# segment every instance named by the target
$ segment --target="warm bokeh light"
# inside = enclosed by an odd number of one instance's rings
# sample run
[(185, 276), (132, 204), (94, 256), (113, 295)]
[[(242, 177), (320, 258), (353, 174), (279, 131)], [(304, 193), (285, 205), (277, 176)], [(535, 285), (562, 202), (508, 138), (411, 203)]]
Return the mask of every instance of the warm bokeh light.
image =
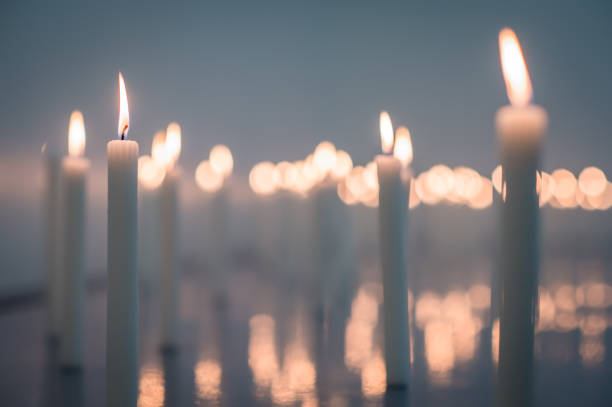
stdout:
[(233, 158), (232, 154), (230, 150), (227, 146), (223, 145), (217, 145), (212, 148), (210, 152), (209, 157), (210, 164), (213, 169), (224, 177), (228, 177), (231, 173), (233, 168)]
[(336, 161), (336, 149), (333, 143), (327, 141), (323, 141), (317, 145), (314, 151), (313, 156), (313, 161), (315, 165), (320, 172), (324, 176), (330, 171), (334, 168)]
[(530, 80), (522, 50), (517, 37), (514, 31), (508, 28), (503, 28), (499, 34), (499, 44), (501, 63), (508, 97), (512, 105), (519, 106), (524, 106), (528, 105), (532, 97), (532, 89)]
[(118, 138), (122, 140), (127, 138), (127, 136), (129, 129), (129, 110), (126, 89), (124, 79), (120, 71), (119, 73), (119, 109), (118, 132)]
[(451, 191), (454, 186), (454, 173), (449, 167), (440, 164), (433, 167), (427, 172), (426, 185), (428, 190), (438, 197), (443, 198)]
[(476, 197), (481, 191), (482, 183), (481, 176), (474, 170), (470, 168), (462, 166), (458, 166), (453, 171), (453, 186), (452, 195), (459, 198), (460, 202), (469, 201)]
[(553, 196), (555, 191), (556, 185), (554, 178), (548, 173), (543, 171), (540, 178), (541, 180), (541, 185), (539, 193), (539, 206), (545, 205)]
[(386, 366), (380, 349), (377, 349), (369, 360), (365, 364), (361, 372), (361, 387), (363, 395), (367, 398), (379, 397), (379, 396), (383, 395), (386, 389)]
[(493, 189), (491, 181), (487, 178), (481, 177), (480, 189), (479, 192), (468, 201), (468, 206), (474, 209), (484, 209), (492, 205), (493, 199)]
[(70, 116), (68, 148), (70, 156), (82, 156), (84, 152), (86, 140), (84, 122), (82, 113), (78, 110), (74, 110)]
[(601, 194), (605, 191), (607, 184), (607, 180), (605, 174), (601, 169), (592, 166), (584, 169), (580, 174), (578, 178), (578, 185), (582, 192), (587, 196), (593, 197), (597, 196)]
[(145, 188), (151, 190), (158, 188), (162, 183), (165, 177), (165, 169), (149, 156), (144, 156), (139, 157), (138, 162), (138, 175), (139, 183)]
[(155, 366), (147, 364), (140, 369), (139, 394), (137, 404), (138, 407), (161, 407), (164, 405), (165, 395), (165, 383), (163, 373), (161, 369)]
[(502, 166), (498, 165), (494, 170), (492, 173), (491, 178), (492, 184), (496, 191), (501, 194), (502, 188)]
[(218, 172), (213, 169), (211, 164), (209, 160), (205, 160), (200, 163), (196, 169), (195, 174), (195, 179), (198, 186), (203, 190), (207, 192), (214, 192), (219, 190), (223, 185), (223, 178), (222, 174)]
[(270, 315), (264, 314), (259, 314), (252, 316), (249, 322), (250, 332), (248, 350), (248, 363), (253, 373), (253, 379), (260, 392), (271, 386), (274, 379), (278, 374), (279, 370), (279, 365), (276, 353), (275, 330), (275, 320)]
[(335, 163), (332, 169), (332, 173), (335, 179), (343, 179), (349, 174), (353, 167), (353, 163), (351, 157), (345, 150), (339, 150), (336, 152)]
[(251, 188), (256, 194), (263, 195), (269, 195), (273, 193), (277, 190), (280, 181), (278, 172), (276, 170), (275, 165), (271, 162), (262, 162), (255, 165), (252, 169), (249, 175), (249, 184)]
[(280, 180), (279, 185), (282, 188), (286, 190), (291, 190), (295, 188), (299, 177), (299, 171), (298, 167), (294, 164), (287, 161), (282, 161), (276, 164), (276, 171)]
[(196, 365), (194, 369), (194, 379), (196, 387), (196, 395), (202, 400), (209, 400), (213, 401), (218, 399), (221, 392), (220, 388), (222, 375), (222, 369), (220, 363), (215, 360), (207, 359), (209, 360), (200, 360)]
[(393, 126), (389, 114), (385, 111), (380, 112), (380, 132), (382, 148), (383, 153), (389, 154), (393, 151), (394, 145), (394, 137)]
[(406, 127), (400, 126), (397, 130), (395, 134), (395, 138), (393, 154), (404, 166), (408, 166), (412, 162), (413, 156), (413, 150), (410, 131)]
[(168, 156), (170, 161), (169, 164), (173, 166), (177, 161), (181, 151), (181, 129), (179, 123), (173, 122), (168, 125), (166, 132), (165, 147)]
[(426, 324), (424, 336), (425, 346), (425, 357), (427, 364), (428, 371), (433, 382), (437, 384), (446, 384), (448, 381), (448, 375), (455, 365), (455, 353), (453, 345), (452, 330), (452, 326), (447, 322), (439, 320), (434, 320)]
[(577, 186), (577, 181), (574, 175), (569, 171), (565, 169), (558, 169), (553, 171), (551, 175), (554, 181), (555, 187), (554, 196), (562, 203), (572, 199), (574, 199)]

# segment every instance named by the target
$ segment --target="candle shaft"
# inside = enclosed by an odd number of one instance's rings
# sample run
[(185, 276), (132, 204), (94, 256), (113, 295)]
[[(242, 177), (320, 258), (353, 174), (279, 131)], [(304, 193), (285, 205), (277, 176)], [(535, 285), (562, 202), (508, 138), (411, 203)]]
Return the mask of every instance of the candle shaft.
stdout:
[(406, 185), (402, 182), (401, 169), (401, 163), (396, 158), (385, 156), (376, 156), (379, 187), (379, 238), (383, 288), (383, 312), (385, 355), (387, 378), (387, 387), (408, 387), (410, 353), (408, 305), (407, 298), (405, 245), (405, 222), (408, 206), (408, 197)]
[(546, 123), (546, 113), (535, 105), (524, 108), (505, 107), (500, 110), (497, 116), (497, 128), (501, 144), (502, 178), (503, 178), (501, 214), (500, 283), (501, 298), (500, 305), (500, 333), (497, 401), (500, 406), (531, 406), (533, 402), (534, 328), (538, 293), (539, 245), (539, 220), (538, 197), (536, 189), (536, 172), (539, 164), (541, 139), (545, 131)]
[(178, 343), (178, 326), (179, 290), (180, 276), (177, 253), (178, 247), (177, 241), (178, 235), (178, 191), (179, 171), (170, 169), (166, 175), (160, 190), (160, 202), (161, 216), (160, 220), (161, 230), (160, 238), (161, 248), (160, 302), (161, 308), (161, 343), (164, 348), (174, 348)]
[(107, 147), (108, 159), (108, 280), (107, 315), (107, 406), (136, 406), (138, 393), (138, 290), (137, 257), (138, 249), (137, 172), (138, 145), (135, 141), (116, 140), (109, 142)]
[(57, 337), (60, 333), (61, 297), (60, 286), (61, 288), (61, 269), (60, 262), (61, 244), (60, 233), (61, 213), (60, 208), (61, 160), (58, 155), (48, 152), (45, 154), (46, 168), (46, 188), (45, 211), (45, 234), (46, 294), (48, 324), (47, 328), (49, 336), (53, 338)]
[(64, 213), (64, 247), (62, 289), (63, 295), (61, 343), (61, 359), (62, 365), (72, 367), (81, 367), (83, 360), (83, 339), (85, 303), (85, 210), (86, 206), (85, 201), (86, 175), (89, 163), (85, 158), (68, 157), (63, 161)]

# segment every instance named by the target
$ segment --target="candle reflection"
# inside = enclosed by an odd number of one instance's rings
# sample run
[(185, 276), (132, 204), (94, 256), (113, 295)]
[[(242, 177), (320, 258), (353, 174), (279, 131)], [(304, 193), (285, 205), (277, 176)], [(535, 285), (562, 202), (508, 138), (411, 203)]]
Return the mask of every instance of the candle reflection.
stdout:
[(221, 393), (220, 389), (222, 374), (222, 369), (220, 364), (217, 360), (211, 359), (199, 360), (194, 369), (195, 382), (196, 386), (196, 395), (202, 400), (217, 401)]
[(163, 372), (159, 367), (151, 364), (147, 364), (142, 367), (140, 371), (139, 396), (138, 399), (138, 407), (160, 407), (164, 405), (165, 392), (164, 387), (165, 386)]

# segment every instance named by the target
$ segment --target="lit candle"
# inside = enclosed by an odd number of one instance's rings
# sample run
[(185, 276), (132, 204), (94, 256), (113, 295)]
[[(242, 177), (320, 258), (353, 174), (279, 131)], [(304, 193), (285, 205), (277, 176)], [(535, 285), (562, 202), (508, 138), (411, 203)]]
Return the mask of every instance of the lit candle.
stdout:
[(502, 406), (532, 406), (534, 324), (537, 301), (539, 255), (538, 251), (539, 219), (536, 186), (536, 171), (539, 164), (541, 143), (547, 127), (547, 114), (543, 108), (530, 104), (532, 89), (522, 52), (516, 34), (511, 29), (503, 29), (499, 36), (501, 60), (507, 91), (512, 106), (501, 107), (496, 116), (496, 128), (500, 146), (502, 169), (502, 193), (505, 197), (501, 211), (501, 277), (500, 342), (497, 401)]
[(46, 170), (45, 213), (45, 248), (46, 280), (46, 296), (48, 335), (51, 340), (57, 340), (60, 332), (61, 314), (61, 261), (60, 257), (61, 249), (61, 242), (58, 238), (61, 228), (60, 194), (61, 176), (61, 158), (54, 145), (47, 143), (42, 147)]
[(160, 290), (161, 320), (161, 344), (163, 349), (174, 349), (178, 344), (179, 318), (179, 296), (180, 270), (178, 266), (178, 229), (179, 225), (178, 216), (178, 186), (180, 179), (180, 170), (175, 165), (181, 150), (181, 129), (177, 123), (170, 123), (167, 128), (163, 148), (162, 162), (166, 167), (166, 175), (160, 190), (160, 225), (161, 229), (160, 238), (161, 271)]
[(126, 92), (123, 77), (119, 73), (119, 88), (120, 102), (118, 132), (119, 139), (111, 141), (107, 144), (108, 166), (108, 280), (107, 309), (107, 406), (136, 406), (138, 393), (138, 286), (137, 263), (138, 244), (137, 205), (138, 177), (138, 143), (127, 139), (129, 124), (129, 117)]
[(87, 172), (90, 165), (89, 160), (83, 157), (85, 145), (85, 131), (83, 117), (80, 111), (74, 111), (71, 116), (69, 130), (69, 156), (64, 158), (62, 163), (64, 202), (63, 230), (64, 240), (63, 251), (62, 300), (62, 323), (60, 347), (61, 351), (61, 362), (63, 366), (81, 368), (83, 360), (83, 330), (85, 306), (85, 202), (85, 193)]
[[(386, 112), (381, 112), (380, 127), (383, 155), (376, 156), (376, 160), (379, 188), (379, 240), (383, 288), (383, 314), (386, 374), (388, 388), (408, 388), (410, 352), (408, 308), (407, 297), (405, 246), (405, 221), (408, 208), (408, 193), (402, 175), (404, 166), (399, 158), (390, 155), (394, 148), (394, 141), (393, 130), (390, 118)], [(406, 161), (404, 154), (400, 154), (402, 160)], [(403, 150), (398, 147), (398, 151)]]

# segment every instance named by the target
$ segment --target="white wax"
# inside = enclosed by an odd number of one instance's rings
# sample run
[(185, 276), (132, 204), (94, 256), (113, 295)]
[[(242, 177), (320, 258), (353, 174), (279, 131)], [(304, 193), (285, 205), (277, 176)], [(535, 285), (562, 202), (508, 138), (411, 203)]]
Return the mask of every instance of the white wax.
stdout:
[(407, 189), (402, 180), (402, 166), (399, 160), (390, 156), (378, 155), (376, 159), (379, 187), (379, 240), (383, 288), (383, 313), (385, 356), (387, 379), (387, 387), (396, 387), (407, 388), (409, 380), (410, 358), (409, 325), (406, 276), (405, 237), (405, 220), (408, 208), (408, 196)]
[(62, 365), (72, 367), (81, 367), (83, 362), (83, 339), (85, 304), (85, 239), (86, 207), (85, 198), (86, 178), (90, 160), (80, 157), (65, 157), (62, 164), (63, 172), (63, 186), (64, 198), (63, 202), (64, 222), (63, 232), (64, 238), (63, 242), (62, 301), (62, 323), (60, 347)]
[(47, 151), (45, 153), (46, 175), (45, 218), (45, 254), (46, 276), (46, 302), (48, 317), (47, 325), (48, 335), (52, 338), (57, 338), (60, 332), (61, 318), (61, 241), (59, 237), (61, 228), (60, 194), (61, 176), (61, 160), (58, 154)]
[(531, 106), (521, 108), (508, 106), (499, 110), (496, 117), (496, 127), (500, 142), (501, 158), (505, 188), (505, 200), (501, 205), (501, 218), (500, 277), (501, 291), (500, 314), (500, 340), (497, 397), (498, 404), (502, 406), (528, 406), (533, 404), (534, 325), (537, 307), (539, 256), (539, 220), (538, 197), (536, 190), (536, 171), (539, 165), (541, 141), (546, 131), (547, 123), (546, 113), (541, 107)]
[(108, 164), (108, 281), (107, 308), (107, 407), (123, 406), (130, 407), (136, 406), (138, 393), (138, 276), (137, 272), (138, 240), (137, 210), (138, 180), (138, 145), (135, 141), (123, 140), (114, 140), (107, 144)]
[(176, 169), (168, 170), (160, 190), (160, 241), (161, 245), (160, 249), (161, 261), (160, 279), (161, 333), (161, 345), (165, 348), (172, 348), (178, 346), (178, 334), (179, 318), (178, 314), (179, 304), (179, 294), (180, 272), (178, 265), (178, 186), (180, 172)]

